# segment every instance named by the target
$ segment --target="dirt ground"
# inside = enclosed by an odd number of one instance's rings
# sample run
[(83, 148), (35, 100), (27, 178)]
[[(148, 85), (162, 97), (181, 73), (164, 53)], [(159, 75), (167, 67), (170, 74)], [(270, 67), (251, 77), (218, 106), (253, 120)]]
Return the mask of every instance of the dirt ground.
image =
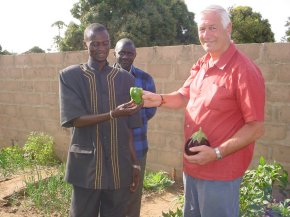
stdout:
[[(7, 198), (13, 197), (13, 192), (23, 191), (24, 187), (23, 181), (24, 175), (19, 175), (9, 179), (0, 180), (0, 217), (44, 217), (37, 210), (33, 208), (32, 204), (28, 204), (23, 200), (14, 200), (18, 202), (8, 202)], [(153, 193), (145, 192), (142, 198), (141, 217), (162, 217), (162, 211), (166, 213), (170, 210), (175, 211), (177, 207), (176, 203), (179, 195), (183, 192), (181, 184), (175, 183), (174, 185), (168, 188), (164, 191), (160, 193)], [(61, 217), (59, 216), (51, 213), (51, 217)]]

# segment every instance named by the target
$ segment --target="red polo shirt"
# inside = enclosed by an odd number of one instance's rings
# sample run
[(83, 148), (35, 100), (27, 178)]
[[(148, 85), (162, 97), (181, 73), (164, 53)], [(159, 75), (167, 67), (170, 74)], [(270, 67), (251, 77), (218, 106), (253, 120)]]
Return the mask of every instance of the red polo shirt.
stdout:
[[(244, 124), (253, 121), (264, 121), (265, 89), (264, 80), (258, 67), (246, 56), (236, 49), (235, 45), (232, 44), (214, 65), (209, 64), (210, 55), (208, 54), (198, 60), (196, 64), (192, 67), (190, 76), (179, 90), (181, 94), (189, 98), (185, 113), (185, 121), (184, 125), (185, 141), (196, 131), (201, 127), (205, 133), (212, 147), (216, 147), (233, 136)], [(184, 172), (193, 177), (208, 180), (231, 180), (242, 176), (252, 160), (254, 144), (250, 144), (239, 151), (225, 157), (222, 160), (214, 161), (205, 165), (198, 165), (190, 163), (184, 159)]]

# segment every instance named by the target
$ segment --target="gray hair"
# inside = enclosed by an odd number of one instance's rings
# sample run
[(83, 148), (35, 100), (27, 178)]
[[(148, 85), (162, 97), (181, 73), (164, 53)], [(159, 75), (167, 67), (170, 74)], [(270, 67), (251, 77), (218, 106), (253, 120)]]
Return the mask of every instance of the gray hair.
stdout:
[(218, 14), (221, 19), (222, 24), (225, 29), (231, 21), (230, 18), (230, 16), (226, 10), (222, 7), (218, 5), (211, 5), (205, 8), (201, 11), (199, 13), (197, 16), (197, 23), (199, 24), (201, 16), (202, 15), (207, 13), (211, 13), (214, 12)]

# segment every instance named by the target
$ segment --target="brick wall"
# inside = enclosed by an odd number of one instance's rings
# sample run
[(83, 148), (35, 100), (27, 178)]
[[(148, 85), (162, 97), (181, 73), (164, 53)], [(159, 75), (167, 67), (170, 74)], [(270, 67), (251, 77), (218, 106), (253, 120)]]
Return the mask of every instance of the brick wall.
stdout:
[[(30, 54), (14, 56), (0, 56), (0, 147), (16, 144), (23, 145), (30, 131), (43, 131), (54, 137), (56, 143), (55, 148), (57, 155), (65, 161), (71, 131), (59, 127), (58, 78), (59, 70), (69, 65), (87, 61), (87, 51), (76, 52), (53, 53), (43, 54)], [(256, 165), (258, 160), (261, 155), (270, 161), (275, 160), (280, 163), (290, 172), (290, 60), (290, 43), (269, 43), (265, 44), (246, 44), (237, 46), (260, 66), (266, 81), (266, 134), (257, 142), (252, 166)], [(134, 64), (150, 73), (154, 79), (159, 93), (167, 93), (175, 90), (180, 87), (189, 74), (189, 70), (193, 63), (204, 53), (201, 46), (194, 45), (182, 46), (150, 47), (137, 49), (137, 57)], [(150, 145), (147, 166), (152, 170), (164, 170), (170, 172), (176, 168), (178, 178), (181, 178), (182, 160), (183, 130), (183, 110), (176, 111), (162, 108), (158, 108), (156, 116), (150, 121), (148, 134)], [(109, 58), (110, 63), (115, 62), (111, 51)]]

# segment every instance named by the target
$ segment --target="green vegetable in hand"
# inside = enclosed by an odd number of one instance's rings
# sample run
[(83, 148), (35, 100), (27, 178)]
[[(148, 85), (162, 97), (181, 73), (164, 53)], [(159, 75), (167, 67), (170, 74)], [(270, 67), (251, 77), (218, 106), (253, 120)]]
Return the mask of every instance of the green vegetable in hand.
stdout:
[(131, 98), (136, 104), (140, 104), (142, 101), (142, 95), (143, 89), (138, 87), (131, 87), (130, 90), (130, 94)]

